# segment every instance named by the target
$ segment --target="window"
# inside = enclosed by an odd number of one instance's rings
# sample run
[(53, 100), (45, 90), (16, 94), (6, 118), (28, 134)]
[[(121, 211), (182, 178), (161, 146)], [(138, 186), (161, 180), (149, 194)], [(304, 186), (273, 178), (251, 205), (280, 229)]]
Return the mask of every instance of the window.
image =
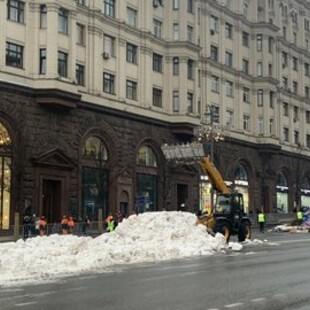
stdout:
[(285, 116), (289, 116), (289, 106), (287, 102), (283, 102), (283, 115)]
[(173, 57), (173, 74), (174, 76), (178, 76), (179, 74), (179, 57)]
[(174, 23), (173, 26), (173, 40), (179, 40), (179, 25), (178, 23)]
[(299, 82), (293, 81), (292, 86), (293, 89), (292, 90), (294, 94), (297, 94), (298, 92), (298, 83)]
[(228, 67), (232, 68), (233, 64), (233, 57), (232, 53), (228, 52), (225, 52), (225, 65), (229, 66)]
[(104, 52), (108, 54), (110, 56), (114, 56), (115, 52), (114, 54), (115, 46), (115, 38), (111, 37), (107, 35), (104, 35)]
[(310, 124), (310, 111), (306, 111), (306, 123), (309, 124)]
[(160, 72), (162, 72), (162, 59), (163, 57), (161, 55), (154, 53), (153, 54), (153, 71)]
[(309, 31), (310, 29), (310, 24), (309, 19), (306, 19), (305, 17), (304, 22), (304, 30)]
[(259, 134), (263, 134), (264, 132), (264, 121), (263, 117), (259, 117), (257, 121), (257, 133)]
[(286, 52), (282, 52), (282, 68), (285, 68), (287, 65), (288, 61), (288, 57)]
[(103, 0), (103, 11), (104, 15), (109, 16), (114, 18), (115, 16), (115, 0)]
[(40, 53), (39, 68), (39, 74), (46, 74), (46, 49), (40, 49)]
[(211, 75), (211, 91), (215, 92), (219, 92), (219, 77), (213, 75), (212, 77)]
[(284, 25), (282, 28), (283, 37), (286, 39), (287, 33), (286, 27)]
[(263, 100), (263, 90), (261, 89), (260, 88), (257, 92), (257, 105), (259, 106), (263, 106), (264, 101)]
[(24, 2), (17, 0), (8, 0), (7, 7), (8, 5), (8, 19), (19, 23), (24, 23)]
[(294, 122), (297, 122), (299, 119), (299, 108), (296, 106), (294, 106), (293, 110), (293, 114)]
[(187, 0), (187, 10), (188, 12), (193, 13), (193, 0)]
[(283, 77), (282, 80), (283, 88), (286, 90), (288, 90), (288, 79), (285, 77)]
[(132, 100), (137, 100), (137, 83), (129, 80), (127, 80), (126, 83), (126, 98)]
[(231, 24), (227, 23), (225, 23), (225, 37), (231, 39), (232, 39), (233, 35), (233, 26)]
[(273, 52), (274, 43), (274, 39), (273, 37), (269, 37), (268, 40), (268, 52), (272, 54)]
[(218, 61), (218, 47), (211, 45), (211, 51), (210, 56), (211, 60), (216, 61)]
[(128, 25), (133, 27), (137, 27), (137, 11), (131, 8), (127, 7), (127, 23)]
[(283, 129), (283, 139), (285, 142), (289, 142), (289, 129), (285, 127)]
[(298, 71), (298, 59), (296, 57), (292, 57), (292, 67), (294, 71)]
[(309, 50), (309, 40), (307, 39), (305, 39), (305, 48), (308, 52)]
[(262, 51), (262, 34), (257, 34), (256, 37), (256, 47), (257, 51)]
[(58, 75), (62, 77), (67, 77), (68, 71), (67, 73), (68, 67), (68, 54), (67, 54), (63, 52), (58, 52)]
[(18, 45), (8, 42), (6, 44), (6, 65), (18, 68), (23, 68), (23, 46)]
[(174, 10), (178, 10), (179, 8), (179, 0), (173, 0), (173, 8)]
[(273, 77), (273, 65), (272, 64), (268, 64), (268, 75), (271, 77)]
[(162, 34), (162, 22), (161, 22), (158, 20), (154, 19), (153, 22), (154, 33), (155, 37), (161, 38)]
[(83, 86), (85, 85), (85, 78), (84, 74), (85, 74), (84, 66), (79, 64), (76, 64), (76, 81), (78, 85)]
[(187, 112), (190, 113), (194, 113), (193, 102), (193, 93), (188, 92), (187, 95)]
[(40, 5), (40, 28), (46, 28), (47, 26), (47, 9), (46, 5)]
[(187, 62), (187, 78), (190, 79), (194, 79), (194, 61), (190, 59)]
[(296, 46), (297, 44), (297, 33), (295, 32), (293, 32), (293, 41)]
[(137, 64), (137, 51), (138, 47), (132, 44), (128, 43), (127, 42), (126, 51), (126, 61), (132, 63)]
[(307, 86), (305, 86), (305, 97), (306, 99), (310, 99), (310, 88)]
[(153, 106), (158, 107), (162, 107), (162, 90), (157, 88), (153, 88)]
[(248, 6), (247, 2), (244, 2), (243, 5), (243, 16), (247, 17), (248, 13)]
[(84, 45), (85, 43), (85, 26), (80, 24), (77, 24), (77, 44)]
[(275, 105), (276, 93), (272, 91), (270, 91), (269, 96), (269, 105), (271, 109), (274, 109)]
[(249, 47), (249, 35), (248, 33), (243, 31), (242, 34), (242, 45), (245, 47)]
[(308, 76), (309, 78), (310, 74), (310, 67), (309, 63), (305, 63), (304, 67), (305, 69), (305, 76)]
[(218, 18), (215, 16), (211, 15), (210, 20), (210, 31), (214, 31), (210, 34), (215, 34), (213, 33), (218, 32)]
[(173, 112), (179, 112), (179, 91), (173, 91)]
[(227, 110), (226, 113), (226, 125), (229, 126), (233, 126), (233, 111)]
[(105, 72), (103, 75), (103, 91), (107, 93), (114, 94), (115, 92), (115, 76), (111, 74)]
[(262, 64), (263, 66), (262, 62), (257, 62), (257, 76), (259, 77), (263, 75), (262, 72)]
[(68, 34), (68, 11), (62, 8), (60, 8), (58, 14), (58, 30), (59, 32), (64, 34)]
[(83, 5), (85, 5), (85, 0), (77, 0), (77, 3)]
[(187, 26), (187, 39), (189, 42), (193, 42), (194, 38), (193, 37), (193, 27), (189, 26)]
[(245, 59), (243, 59), (242, 62), (242, 72), (246, 74), (249, 74), (249, 61)]
[(233, 97), (233, 82), (229, 81), (225, 81), (225, 95), (229, 97)]
[(306, 137), (306, 142), (307, 148), (310, 148), (310, 134), (307, 134)]
[(294, 143), (295, 145), (299, 145), (300, 144), (299, 133), (296, 129), (294, 132)]
[(243, 87), (243, 102), (245, 102), (249, 103), (250, 101), (250, 89), (246, 87)]
[(275, 122), (273, 118), (270, 118), (269, 121), (269, 130), (270, 134), (273, 134), (274, 136), (275, 132)]
[(248, 131), (250, 131), (250, 116), (246, 115), (244, 115), (243, 118), (243, 130)]

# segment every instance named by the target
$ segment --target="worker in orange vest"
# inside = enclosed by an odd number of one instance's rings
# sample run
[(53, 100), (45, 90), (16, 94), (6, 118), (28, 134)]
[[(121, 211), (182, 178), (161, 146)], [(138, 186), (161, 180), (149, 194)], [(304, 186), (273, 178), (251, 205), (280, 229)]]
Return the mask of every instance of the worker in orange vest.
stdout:
[(69, 233), (73, 233), (74, 225), (74, 221), (72, 217), (70, 216), (68, 219), (68, 223)]
[(65, 214), (62, 218), (61, 223), (62, 234), (67, 234), (68, 232), (68, 218)]
[(45, 218), (45, 216), (41, 216), (38, 222), (39, 226), (39, 232), (40, 236), (45, 235), (46, 235), (47, 227), (47, 222)]

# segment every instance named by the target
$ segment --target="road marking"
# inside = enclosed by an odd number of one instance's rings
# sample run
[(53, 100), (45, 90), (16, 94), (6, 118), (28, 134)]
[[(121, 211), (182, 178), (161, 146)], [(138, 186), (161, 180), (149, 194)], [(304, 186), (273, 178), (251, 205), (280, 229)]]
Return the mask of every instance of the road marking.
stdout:
[(230, 304), (223, 306), (226, 308), (232, 308), (237, 307), (243, 305), (243, 303), (233, 303), (235, 304)]
[(15, 304), (16, 307), (22, 307), (35, 304), (38, 304), (38, 302), (30, 302), (26, 303), (23, 303)]
[(249, 301), (253, 302), (257, 302), (266, 301), (266, 298), (262, 297), (258, 298), (256, 298)]

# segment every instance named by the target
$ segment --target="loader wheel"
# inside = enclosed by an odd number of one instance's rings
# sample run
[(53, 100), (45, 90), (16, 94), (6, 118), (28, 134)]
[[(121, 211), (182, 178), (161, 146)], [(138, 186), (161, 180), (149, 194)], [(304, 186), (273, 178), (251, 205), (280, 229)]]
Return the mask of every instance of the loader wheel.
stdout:
[(226, 240), (227, 244), (229, 242), (231, 234), (230, 229), (228, 224), (224, 223), (217, 223), (215, 227), (215, 233), (219, 232), (220, 233), (223, 235)]
[(240, 226), (238, 233), (238, 241), (241, 242), (245, 241), (246, 239), (250, 239), (251, 237), (251, 228), (249, 224), (250, 223), (242, 223)]

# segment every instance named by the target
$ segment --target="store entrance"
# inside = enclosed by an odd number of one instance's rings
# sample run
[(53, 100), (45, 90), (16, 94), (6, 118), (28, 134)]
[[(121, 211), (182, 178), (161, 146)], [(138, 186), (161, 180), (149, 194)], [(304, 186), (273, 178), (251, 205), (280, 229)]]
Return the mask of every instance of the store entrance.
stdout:
[(46, 218), (48, 223), (57, 223), (60, 221), (61, 217), (61, 181), (59, 180), (43, 179), (42, 196), (43, 201), (42, 206), (42, 213)]

